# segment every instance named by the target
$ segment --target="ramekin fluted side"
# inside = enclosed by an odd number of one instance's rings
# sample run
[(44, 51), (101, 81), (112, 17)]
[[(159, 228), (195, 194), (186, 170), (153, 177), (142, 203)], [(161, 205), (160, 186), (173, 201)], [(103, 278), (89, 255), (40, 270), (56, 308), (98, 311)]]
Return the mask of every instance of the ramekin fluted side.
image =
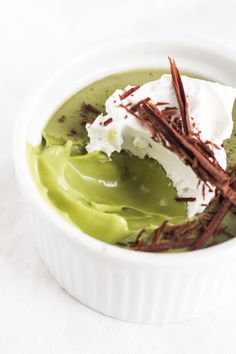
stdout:
[(95, 257), (78, 244), (71, 243), (62, 231), (57, 229), (43, 218), (36, 216), (34, 222), (34, 232), (38, 249), (43, 260), (52, 275), (65, 290), (81, 302), (99, 312), (118, 319), (139, 323), (163, 323), (176, 322), (200, 316), (209, 312), (227, 302), (236, 295), (236, 288), (232, 281), (236, 276), (236, 260), (230, 257), (219, 264), (216, 259), (200, 267), (196, 265), (184, 268), (184, 266), (174, 268), (163, 265), (153, 265), (150, 269), (137, 265), (124, 265), (112, 261), (106, 251)]

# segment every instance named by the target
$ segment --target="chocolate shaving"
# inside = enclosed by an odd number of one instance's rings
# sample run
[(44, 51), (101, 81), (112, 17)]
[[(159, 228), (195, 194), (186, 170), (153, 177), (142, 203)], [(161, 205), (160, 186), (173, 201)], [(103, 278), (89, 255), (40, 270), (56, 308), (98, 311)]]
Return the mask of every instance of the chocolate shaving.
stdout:
[(138, 250), (143, 244), (143, 236), (145, 235), (145, 231), (143, 228), (138, 234), (134, 242), (130, 242), (129, 244), (130, 248), (132, 248), (134, 250)]
[(166, 102), (157, 102), (156, 105), (159, 106), (164, 105), (168, 105), (170, 103)]
[(69, 133), (66, 135), (71, 137), (76, 135), (77, 133), (78, 132), (74, 129), (71, 129)]
[(141, 247), (140, 250), (146, 252), (154, 252), (167, 251), (171, 249), (185, 248), (193, 245), (194, 241), (193, 239), (187, 239), (183, 240), (170, 242), (165, 242), (157, 244), (152, 244), (148, 246), (150, 247)]
[(101, 113), (96, 107), (89, 103), (90, 104), (86, 104), (84, 101), (83, 107), (84, 109), (90, 112), (98, 114), (102, 114)]
[(162, 112), (163, 114), (172, 115), (176, 114), (177, 110), (177, 108), (167, 107), (166, 108), (162, 110)]
[(194, 197), (176, 197), (175, 200), (179, 202), (192, 202), (196, 201), (196, 198)]
[(112, 124), (113, 119), (112, 118), (108, 118), (107, 120), (103, 122), (103, 125), (106, 126), (110, 124), (111, 122)]
[(141, 100), (135, 104), (130, 107), (130, 109), (132, 112), (136, 112), (142, 103), (147, 102), (151, 100), (148, 96), (146, 99)]
[(122, 100), (126, 98), (140, 88), (140, 85), (133, 87), (127, 91), (125, 91), (121, 96), (120, 94), (120, 99)]
[(205, 184), (203, 184), (202, 187), (202, 197), (205, 202), (205, 195), (206, 197), (205, 188)]
[(59, 118), (58, 117), (58, 122), (63, 123), (64, 123), (65, 119), (66, 121), (66, 117), (67, 116), (63, 115)]
[(151, 244), (157, 243), (160, 242), (162, 236), (166, 226), (168, 222), (168, 220), (165, 220), (160, 227), (155, 230), (153, 235), (151, 239)]
[(86, 125), (87, 123), (92, 124), (94, 121), (94, 119), (92, 119), (86, 118), (88, 119), (84, 119), (81, 121), (81, 125)]
[(171, 68), (172, 80), (176, 95), (182, 120), (183, 122), (184, 131), (186, 135), (190, 135), (191, 131), (191, 127), (189, 118), (188, 105), (184, 89), (179, 71), (176, 66), (175, 61), (169, 57), (170, 66)]

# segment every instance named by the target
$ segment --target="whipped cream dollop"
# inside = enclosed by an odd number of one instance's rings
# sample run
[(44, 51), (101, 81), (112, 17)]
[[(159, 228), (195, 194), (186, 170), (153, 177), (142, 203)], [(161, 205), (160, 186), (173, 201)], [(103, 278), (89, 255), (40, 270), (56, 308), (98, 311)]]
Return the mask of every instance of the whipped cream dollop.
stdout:
[[(167, 175), (172, 181), (175, 188), (176, 188), (178, 197), (183, 198), (195, 198), (195, 200), (187, 202), (187, 209), (188, 217), (191, 217), (198, 213), (202, 212), (214, 196), (214, 188), (209, 188), (201, 181), (199, 184), (199, 179), (193, 170), (182, 161), (177, 155), (166, 148), (160, 143), (153, 140), (150, 132), (133, 114), (128, 112), (125, 106), (133, 105), (146, 98), (150, 98), (153, 103), (162, 103), (158, 109), (164, 109), (167, 107), (178, 107), (176, 96), (172, 83), (172, 79), (171, 75), (163, 75), (160, 79), (146, 83), (136, 90), (126, 98), (122, 99), (122, 95), (133, 86), (128, 86), (123, 90), (116, 90), (107, 100), (105, 105), (106, 109), (106, 115), (100, 114), (92, 124), (87, 124), (86, 127), (90, 141), (86, 148), (88, 152), (97, 151), (102, 151), (109, 156), (114, 152), (119, 152), (125, 150), (140, 158), (147, 156), (156, 160), (162, 165)], [(181, 76), (189, 107), (190, 122), (192, 130), (199, 133), (202, 141), (210, 141), (217, 146), (211, 145), (216, 158), (221, 167), (226, 169), (227, 164), (226, 157), (226, 153), (222, 145), (224, 140), (231, 136), (233, 127), (232, 110), (236, 94), (236, 89), (216, 83), (192, 78), (185, 76)]]

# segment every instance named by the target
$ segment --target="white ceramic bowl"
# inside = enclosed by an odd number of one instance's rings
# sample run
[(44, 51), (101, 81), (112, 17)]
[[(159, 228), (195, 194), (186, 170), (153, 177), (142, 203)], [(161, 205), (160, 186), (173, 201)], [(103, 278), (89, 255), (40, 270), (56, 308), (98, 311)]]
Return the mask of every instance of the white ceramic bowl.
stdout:
[(34, 233), (37, 245), (42, 258), (51, 273), (61, 286), (74, 297), (95, 310), (118, 319), (143, 323), (164, 323), (185, 320), (202, 315), (220, 306), (236, 296), (236, 239), (224, 243), (207, 249), (184, 253), (168, 254), (152, 254), (127, 250), (101, 242), (87, 235), (61, 217), (55, 210), (42, 196), (30, 174), (26, 156), (26, 142), (36, 143), (40, 141), (41, 129), (51, 114), (60, 104), (78, 90), (97, 79), (120, 71), (139, 68), (168, 67), (167, 56), (169, 55), (175, 58), (180, 68), (236, 87), (236, 59), (234, 54), (214, 45), (195, 43), (181, 39), (180, 40), (143, 38), (142, 39), (126, 38), (127, 39), (105, 44), (97, 49), (86, 52), (46, 81), (35, 86), (27, 96), (17, 119), (14, 138), (14, 161), (18, 180), (31, 211), (35, 226)]

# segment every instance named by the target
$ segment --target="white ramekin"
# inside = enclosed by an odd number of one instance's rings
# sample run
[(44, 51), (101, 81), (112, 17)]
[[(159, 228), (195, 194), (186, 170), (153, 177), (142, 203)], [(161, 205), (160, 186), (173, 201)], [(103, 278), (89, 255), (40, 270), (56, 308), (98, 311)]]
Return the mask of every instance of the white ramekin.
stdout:
[(100, 312), (118, 319), (143, 323), (164, 323), (185, 320), (202, 315), (226, 303), (236, 295), (236, 239), (224, 243), (207, 249), (184, 253), (168, 254), (152, 254), (127, 250), (101, 242), (85, 234), (59, 215), (55, 210), (42, 196), (30, 174), (26, 154), (26, 141), (37, 142), (40, 136), (41, 128), (51, 114), (62, 102), (87, 84), (112, 73), (139, 68), (168, 67), (167, 56), (173, 56), (180, 68), (236, 87), (236, 55), (213, 44), (194, 43), (188, 40), (179, 39), (129, 38), (107, 43), (80, 56), (49, 79), (37, 85), (31, 90), (23, 104), (17, 120), (14, 137), (14, 161), (18, 180), (34, 220), (34, 234), (41, 257), (51, 273), (63, 288), (83, 303)]

